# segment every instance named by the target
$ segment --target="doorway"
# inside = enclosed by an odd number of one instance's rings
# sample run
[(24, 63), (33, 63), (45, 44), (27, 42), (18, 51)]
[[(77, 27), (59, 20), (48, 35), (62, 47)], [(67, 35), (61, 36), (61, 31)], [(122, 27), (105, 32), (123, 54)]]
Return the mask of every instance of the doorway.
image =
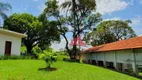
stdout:
[(104, 65), (103, 61), (98, 61), (98, 66), (104, 66)]
[(114, 63), (112, 62), (106, 62), (107, 66), (107, 68), (114, 69)]
[(117, 63), (118, 67), (118, 70), (123, 71), (123, 64), (121, 63)]
[(11, 54), (11, 50), (12, 42), (10, 41), (6, 41), (5, 44), (5, 54), (6, 56), (10, 56)]
[(92, 64), (95, 65), (96, 65), (96, 60), (92, 60)]

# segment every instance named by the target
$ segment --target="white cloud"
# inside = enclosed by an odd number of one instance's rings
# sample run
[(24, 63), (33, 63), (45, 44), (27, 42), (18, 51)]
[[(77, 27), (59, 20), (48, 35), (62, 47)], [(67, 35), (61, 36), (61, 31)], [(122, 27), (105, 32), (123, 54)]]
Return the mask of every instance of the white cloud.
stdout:
[[(51, 47), (58, 51), (59, 50), (61, 49), (65, 49), (66, 42), (64, 38), (62, 38), (60, 43), (52, 43)], [(70, 38), (69, 40), (68, 38), (69, 44), (71, 42)]]
[[(129, 3), (126, 2), (121, 0), (96, 0), (97, 6), (97, 12), (100, 12), (102, 14), (110, 14), (116, 11), (118, 11), (126, 9), (128, 7)], [(64, 1), (65, 3), (65, 0), (58, 0), (60, 6)]]
[[(60, 43), (52, 43), (51, 48), (53, 48), (57, 51), (59, 51), (61, 49), (65, 49), (66, 42), (64, 38), (62, 38)], [(90, 45), (85, 45), (87, 46), (82, 47), (84, 46), (81, 46), (81, 51), (83, 49), (84, 50), (89, 48), (93, 46)], [(71, 39), (68, 39), (70, 45), (70, 42), (71, 44)], [(68, 46), (70, 47), (72, 46)]]
[[(130, 25), (135, 32), (138, 36), (142, 35), (142, 16), (141, 15), (137, 15), (136, 13), (135, 17), (134, 17), (130, 19), (132, 21), (132, 25), (131, 23)], [(113, 17), (115, 18), (105, 19), (104, 20), (104, 21), (109, 20), (125, 20), (123, 19), (122, 19), (118, 17)], [(126, 20), (128, 19), (124, 19)]]
[[(135, 17), (134, 17), (130, 19), (132, 22), (133, 23), (129, 25), (134, 26), (142, 25), (141, 21), (142, 23), (142, 16), (136, 14)], [(103, 19), (103, 21), (112, 20), (125, 20), (118, 17), (112, 17), (114, 18), (109, 18)], [(128, 20), (127, 18), (126, 20)]]
[(110, 14), (116, 11), (118, 11), (126, 9), (128, 5), (129, 4), (124, 1), (120, 0), (96, 0), (97, 6), (97, 11), (101, 13), (102, 14)]

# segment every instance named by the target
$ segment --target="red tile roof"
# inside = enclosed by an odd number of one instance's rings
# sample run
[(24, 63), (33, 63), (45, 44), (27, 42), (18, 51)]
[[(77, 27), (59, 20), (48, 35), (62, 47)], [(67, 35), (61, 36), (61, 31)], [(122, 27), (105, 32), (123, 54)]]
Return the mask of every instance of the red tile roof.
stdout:
[(104, 44), (99, 46), (95, 46), (84, 51), (83, 53), (90, 52), (100, 52), (109, 51), (120, 50), (131, 49), (138, 48), (142, 48), (142, 36), (138, 37), (132, 38), (125, 40), (123, 40), (119, 41), (106, 44)]

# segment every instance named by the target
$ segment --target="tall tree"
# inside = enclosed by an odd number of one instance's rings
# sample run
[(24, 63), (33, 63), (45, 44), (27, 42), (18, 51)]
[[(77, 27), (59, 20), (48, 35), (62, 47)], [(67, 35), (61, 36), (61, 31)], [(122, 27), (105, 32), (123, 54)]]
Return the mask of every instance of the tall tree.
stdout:
[(11, 5), (9, 4), (0, 2), (0, 17), (1, 17), (5, 20), (7, 18), (6, 11), (8, 11), (12, 9)]
[(95, 45), (99, 45), (108, 43), (113, 42), (120, 40), (128, 39), (136, 36), (135, 32), (133, 30), (129, 25), (130, 22), (131, 24), (131, 21), (129, 20), (124, 21), (120, 20), (108, 20), (110, 21), (105, 21), (100, 23), (97, 27), (97, 30), (92, 32), (87, 35), (87, 40), (85, 41), (90, 42), (92, 42), (90, 43), (94, 46)]
[[(95, 12), (96, 8), (96, 1), (94, 0), (70, 0), (65, 2), (60, 6), (64, 9), (67, 8), (67, 12), (66, 10), (67, 14), (69, 10), (69, 14), (72, 14), (68, 16), (68, 24), (72, 26), (73, 30), (73, 37), (74, 39), (81, 35), (85, 30), (95, 30), (95, 27), (96, 23), (100, 22), (102, 19), (101, 20), (101, 16), (100, 14)], [(77, 48), (76, 42), (74, 46), (73, 44), (73, 52), (72, 52), (74, 56), (76, 56)], [(73, 16), (73, 20), (72, 18)]]
[(66, 18), (62, 15), (60, 14), (58, 2), (55, 0), (49, 0), (44, 4), (48, 7), (46, 7), (41, 15), (43, 18), (42, 17), (42, 21), (47, 20), (48, 20), (51, 16), (53, 20), (50, 22), (54, 22), (56, 25), (56, 27), (60, 33), (64, 38), (66, 42), (66, 44), (65, 48), (66, 48), (69, 55), (71, 58), (71, 52), (68, 45), (69, 45), (69, 42), (67, 38), (66, 34), (68, 31), (68, 27), (66, 25)]
[[(96, 6), (97, 5), (88, 1), (93, 1), (91, 0), (85, 0), (83, 1), (79, 0), (80, 2), (80, 4), (76, 4), (76, 1), (75, 0), (71, 1), (71, 4), (69, 2), (69, 5), (67, 4), (68, 2), (61, 4), (63, 5), (59, 7), (63, 9), (63, 8), (66, 8), (64, 7), (68, 8), (63, 15), (59, 12), (61, 12), (59, 8), (58, 2), (55, 0), (49, 0), (46, 2), (46, 6), (47, 6), (44, 11), (48, 16), (48, 17), (52, 17), (52, 20), (54, 16), (54, 20), (57, 21), (57, 27), (63, 37), (65, 38), (66, 42), (66, 48), (71, 58), (75, 58), (71, 56), (76, 56), (77, 51), (77, 47), (76, 46), (78, 45), (74, 45), (73, 48), (73, 50), (70, 50), (69, 47), (69, 42), (66, 35), (66, 32), (72, 32), (73, 34), (73, 38), (76, 38), (84, 32), (84, 30), (90, 29), (88, 30), (93, 30), (96, 23), (100, 21), (101, 21), (101, 15), (98, 13), (93, 12), (93, 9), (95, 12)], [(75, 6), (76, 7), (72, 6), (71, 8), (67, 6), (70, 6), (72, 3), (73, 2)], [(74, 30), (69, 30), (70, 29), (68, 29), (70, 25), (73, 29)], [(95, 8), (91, 6), (89, 5), (94, 5), (95, 7)]]
[(47, 21), (46, 22), (42, 22), (38, 20), (35, 16), (25, 13), (21, 14), (15, 14), (11, 15), (8, 19), (6, 19), (4, 24), (4, 28), (14, 31), (21, 33), (23, 33), (27, 35), (27, 37), (23, 39), (23, 43), (24, 43), (27, 49), (27, 51), (30, 55), (31, 54), (33, 53), (31, 52), (33, 47), (37, 45), (43, 44), (43, 43), (48, 45), (52, 42), (50, 41), (59, 41), (60, 37), (60, 35), (56, 29), (56, 27), (54, 27), (54, 23), (51, 23)]

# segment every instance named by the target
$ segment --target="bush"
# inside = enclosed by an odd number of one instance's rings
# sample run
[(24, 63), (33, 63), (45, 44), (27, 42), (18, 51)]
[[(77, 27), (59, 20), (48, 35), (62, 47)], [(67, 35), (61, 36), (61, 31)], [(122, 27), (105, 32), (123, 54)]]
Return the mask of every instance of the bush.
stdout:
[(50, 49), (45, 50), (41, 53), (39, 55), (39, 59), (43, 59), (46, 63), (47, 64), (47, 68), (51, 68), (51, 65), (52, 63), (57, 61), (57, 54), (55, 54), (54, 50), (52, 48), (48, 48)]
[(20, 52), (21, 52), (22, 55), (25, 55), (27, 52), (26, 46), (22, 45), (21, 48)]
[(36, 46), (32, 49), (32, 53), (37, 55), (43, 51), (39, 48), (41, 47)]
[(19, 56), (13, 55), (11, 56), (0, 56), (0, 60), (6, 60), (10, 59), (14, 60), (25, 59), (32, 59), (32, 57), (30, 56)]
[(67, 53), (63, 51), (58, 51), (56, 52), (57, 58), (58, 61), (69, 60), (70, 59)]

